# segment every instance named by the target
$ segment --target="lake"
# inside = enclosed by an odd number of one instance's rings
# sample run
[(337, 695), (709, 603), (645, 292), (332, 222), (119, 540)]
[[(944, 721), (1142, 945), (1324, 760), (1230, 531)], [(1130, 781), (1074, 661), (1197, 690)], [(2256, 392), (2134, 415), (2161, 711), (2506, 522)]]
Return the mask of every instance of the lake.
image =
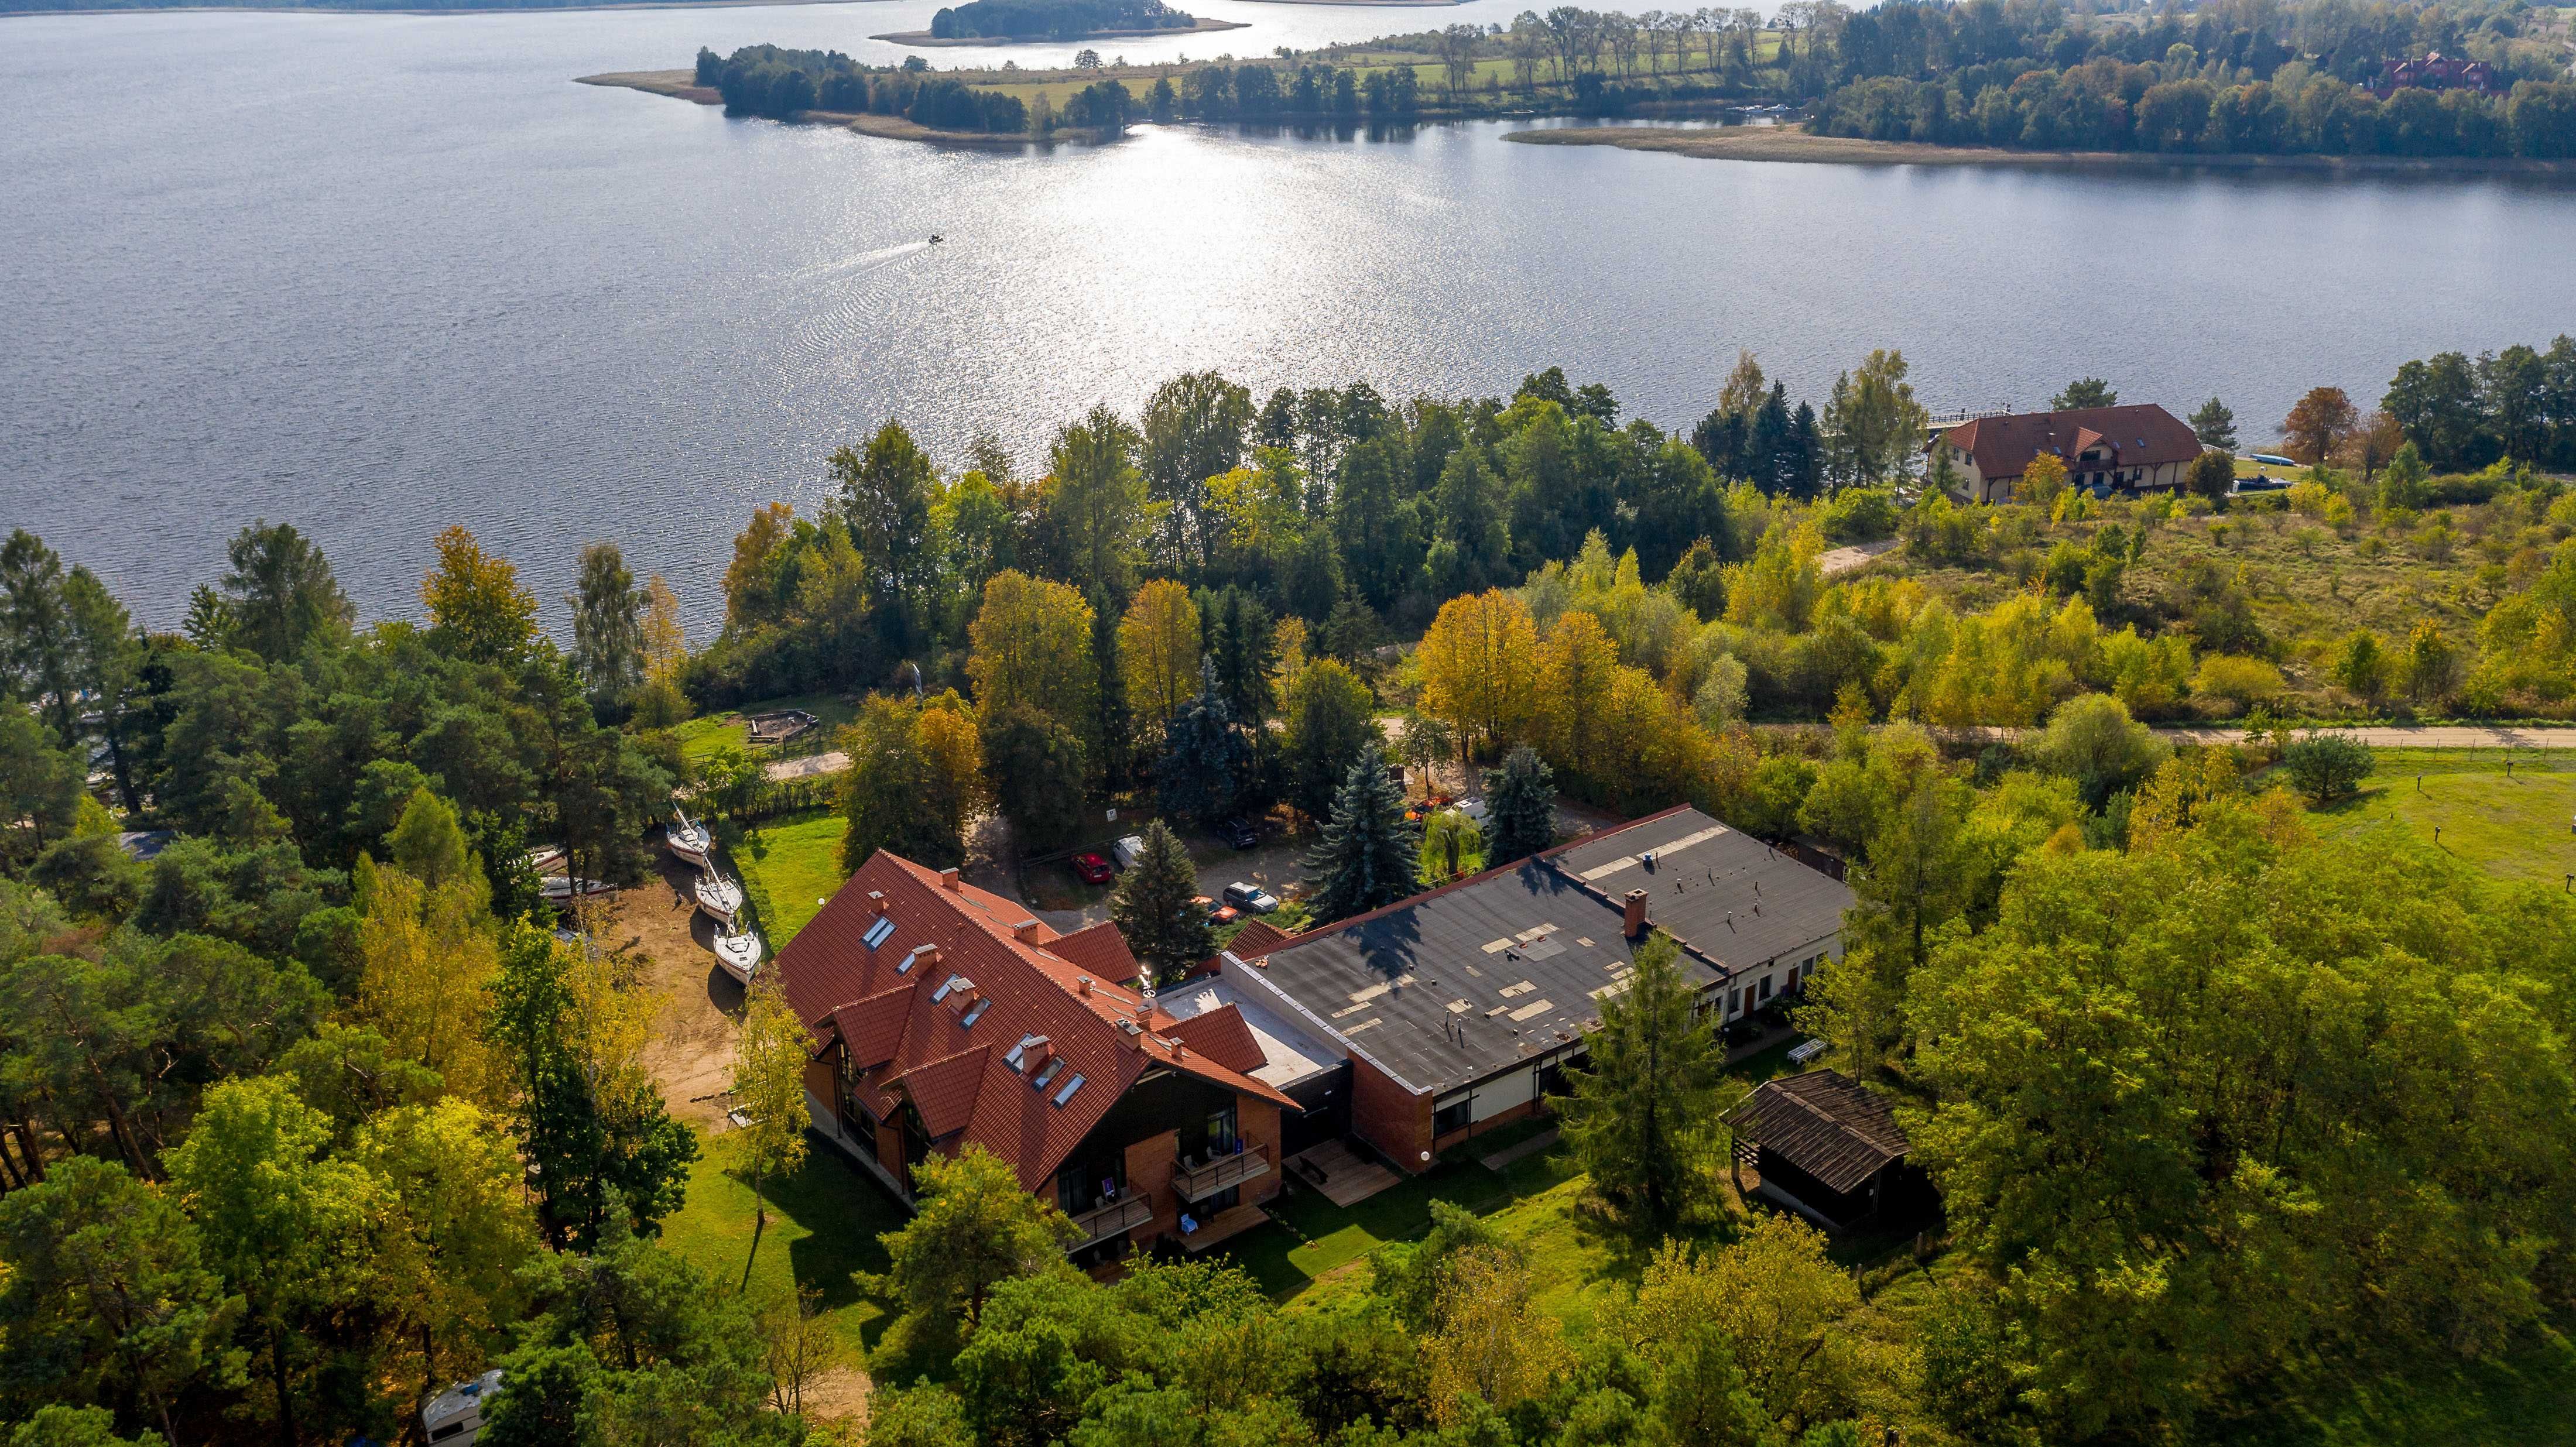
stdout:
[[(1707, 408), (1740, 346), (1812, 397), (1874, 346), (1901, 347), (1927, 404), (2037, 404), (2078, 374), (2183, 411), (2218, 393), (2256, 444), (2308, 386), (2341, 384), (2367, 407), (2402, 360), (2448, 348), (2476, 351), (2576, 330), (2576, 189), (2518, 182), (1781, 165), (1507, 144), (1499, 122), (1345, 138), (1146, 128), (1114, 147), (966, 153), (723, 116), (716, 109), (569, 82), (582, 73), (686, 66), (699, 44), (832, 46), (876, 62), (902, 53), (865, 35), (927, 27), (931, 0), (846, 5), (431, 17), (209, 13), (0, 19), (0, 526), (27, 526), (110, 580), (150, 624), (172, 626), (243, 521), (288, 519), (317, 536), (364, 612), (411, 615), (434, 533), (459, 521), (517, 562), (560, 631), (577, 548), (606, 537), (678, 590), (698, 642), (717, 624), (730, 537), (761, 501), (818, 502), (824, 455), (898, 416), (946, 460), (987, 427), (1035, 465), (1051, 427), (1099, 399), (1130, 410), (1171, 374), (1214, 366), (1257, 389), (1368, 380), (1386, 395), (1503, 393), (1546, 364), (1611, 386), (1630, 413), (1684, 428)], [(1192, 12), (1253, 22), (1250, 30), (1098, 44), (1132, 59), (1270, 51), (1513, 14), (1520, 4), (1400, 9), (1189, 0)], [(1074, 46), (930, 51), (932, 63), (1063, 64)]]

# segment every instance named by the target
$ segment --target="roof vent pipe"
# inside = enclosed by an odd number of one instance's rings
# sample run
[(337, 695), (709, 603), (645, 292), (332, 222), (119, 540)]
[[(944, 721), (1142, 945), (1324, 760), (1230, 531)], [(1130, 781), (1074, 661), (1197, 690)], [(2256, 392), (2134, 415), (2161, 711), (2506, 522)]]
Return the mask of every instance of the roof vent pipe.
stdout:
[(1632, 940), (1641, 937), (1648, 927), (1647, 905), (1648, 895), (1644, 889), (1630, 889), (1625, 896), (1624, 934)]

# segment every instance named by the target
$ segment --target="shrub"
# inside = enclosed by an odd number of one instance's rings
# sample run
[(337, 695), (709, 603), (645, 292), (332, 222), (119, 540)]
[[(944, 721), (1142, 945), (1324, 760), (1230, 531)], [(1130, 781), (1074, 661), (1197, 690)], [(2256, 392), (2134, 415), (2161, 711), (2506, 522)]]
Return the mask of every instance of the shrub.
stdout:
[(2284, 690), (2285, 682), (2278, 669), (2263, 660), (2234, 655), (2214, 654), (2203, 659), (2193, 682), (2194, 693), (2225, 701), (2235, 710), (2242, 710), (2273, 700)]
[(2375, 759), (2368, 748), (2349, 735), (2312, 733), (2287, 746), (2280, 762), (2298, 791), (2315, 803), (2323, 804), (2357, 793), (2360, 782), (2375, 769)]

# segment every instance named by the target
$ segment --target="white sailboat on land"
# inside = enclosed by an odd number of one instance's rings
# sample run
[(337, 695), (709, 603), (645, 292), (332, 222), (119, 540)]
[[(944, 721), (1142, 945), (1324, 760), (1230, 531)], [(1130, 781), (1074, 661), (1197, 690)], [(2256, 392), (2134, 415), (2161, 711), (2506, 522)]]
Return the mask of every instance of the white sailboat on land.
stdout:
[(757, 935), (736, 926), (719, 927), (711, 946), (721, 967), (729, 975), (747, 987), (751, 982), (764, 955), (762, 943)]
[(713, 843), (711, 832), (703, 822), (691, 821), (683, 810), (675, 810), (673, 821), (666, 828), (666, 841), (672, 853), (686, 863), (702, 869), (708, 867)]
[(734, 923), (744, 903), (744, 893), (738, 883), (709, 868), (700, 872), (695, 883), (695, 896), (698, 908), (720, 924), (730, 928)]

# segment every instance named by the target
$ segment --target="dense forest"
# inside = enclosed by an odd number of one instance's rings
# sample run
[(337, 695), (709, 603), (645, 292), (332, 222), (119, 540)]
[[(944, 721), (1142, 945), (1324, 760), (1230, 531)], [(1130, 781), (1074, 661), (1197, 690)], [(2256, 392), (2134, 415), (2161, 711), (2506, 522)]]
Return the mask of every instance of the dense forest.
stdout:
[(1197, 19), (1154, 0), (968, 0), (966, 4), (942, 8), (933, 16), (930, 33), (938, 39), (985, 38), (1074, 40), (1101, 33), (1192, 28)]
[(1016, 133), (1028, 128), (1028, 110), (1018, 98), (968, 87), (955, 79), (930, 75), (922, 67), (874, 68), (859, 64), (843, 53), (761, 46), (742, 47), (726, 58), (702, 47), (695, 61), (696, 83), (718, 89), (729, 113), (787, 119), (808, 111), (900, 116), (938, 130)]

